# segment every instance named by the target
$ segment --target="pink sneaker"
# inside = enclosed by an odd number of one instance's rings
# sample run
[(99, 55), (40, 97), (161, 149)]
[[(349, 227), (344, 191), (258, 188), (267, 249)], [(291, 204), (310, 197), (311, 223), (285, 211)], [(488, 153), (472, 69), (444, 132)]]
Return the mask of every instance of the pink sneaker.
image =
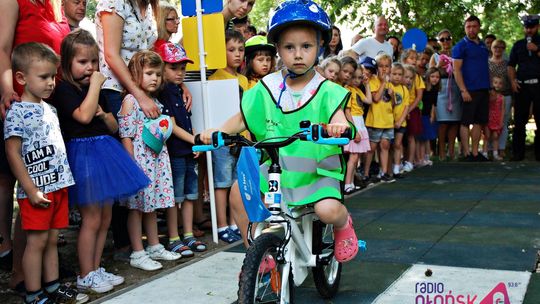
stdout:
[(261, 274), (265, 274), (268, 273), (273, 269), (276, 267), (276, 263), (273, 257), (274, 256), (268, 255), (262, 259), (259, 269), (259, 273)]
[(358, 240), (354, 230), (351, 215), (348, 216), (348, 221), (345, 227), (337, 230), (334, 226), (335, 245), (335, 249), (334, 253), (337, 261), (341, 263), (349, 261), (353, 259), (357, 255), (358, 251)]

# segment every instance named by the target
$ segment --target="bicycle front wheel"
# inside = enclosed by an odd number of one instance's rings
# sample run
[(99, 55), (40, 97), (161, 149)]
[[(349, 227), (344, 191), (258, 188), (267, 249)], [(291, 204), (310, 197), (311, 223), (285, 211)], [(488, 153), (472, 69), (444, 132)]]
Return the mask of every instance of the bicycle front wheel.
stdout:
[(294, 285), (292, 272), (292, 268), (289, 267), (288, 283), (287, 286), (282, 286), (283, 273), (286, 268), (287, 264), (281, 264), (277, 263), (277, 251), (281, 241), (279, 237), (271, 233), (266, 233), (259, 236), (248, 249), (242, 267), (239, 284), (238, 299), (238, 304), (273, 303), (280, 303), (282, 300), (286, 303), (293, 303), (294, 296)]
[(333, 298), (338, 291), (341, 277), (342, 264), (337, 261), (334, 255), (334, 241), (333, 226), (325, 224), (319, 220), (313, 222), (313, 253), (320, 256), (320, 258), (316, 266), (312, 270), (315, 286), (322, 298), (328, 299)]

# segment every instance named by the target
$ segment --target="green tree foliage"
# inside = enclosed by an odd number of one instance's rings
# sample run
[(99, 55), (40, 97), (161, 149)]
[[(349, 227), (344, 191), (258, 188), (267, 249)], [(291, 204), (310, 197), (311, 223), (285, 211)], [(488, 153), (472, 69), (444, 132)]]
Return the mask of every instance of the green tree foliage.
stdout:
[(482, 35), (491, 33), (511, 44), (523, 36), (519, 16), (528, 13), (540, 13), (540, 0), (510, 0), (506, 1), (486, 0), (433, 0), (429, 1), (419, 0), (397, 0), (393, 1), (383, 0), (320, 0), (321, 5), (330, 13), (332, 19), (341, 23), (348, 23), (361, 34), (368, 35), (372, 33), (374, 16), (382, 14), (386, 16), (390, 23), (390, 31), (400, 37), (408, 29), (415, 27), (422, 29), (430, 36), (434, 37), (438, 31), (445, 28), (449, 29), (458, 40), (464, 36), (463, 21), (469, 15), (478, 15), (482, 22)]
[(267, 27), (269, 16), (270, 11), (277, 6), (280, 1), (276, 0), (257, 0), (252, 11), (249, 15), (249, 19), (252, 25), (254, 25), (257, 29), (257, 31), (267, 31)]
[(95, 20), (95, 16), (97, 1), (99, 0), (88, 0), (87, 2), (86, 13), (86, 17), (91, 20), (93, 21)]

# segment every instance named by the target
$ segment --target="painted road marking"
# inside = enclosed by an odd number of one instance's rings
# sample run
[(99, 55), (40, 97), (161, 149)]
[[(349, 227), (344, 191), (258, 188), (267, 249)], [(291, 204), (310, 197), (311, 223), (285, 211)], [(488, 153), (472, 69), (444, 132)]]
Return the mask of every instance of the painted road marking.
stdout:
[[(374, 303), (386, 304), (391, 303), (413, 303), (417, 304), (430, 303), (470, 303), (485, 304), (489, 303), (512, 304), (522, 303), (524, 298), (531, 273), (524, 271), (512, 271), (454, 267), (420, 264), (416, 264), (410, 268), (384, 292), (375, 299)], [(426, 276), (426, 269), (432, 270), (431, 276)]]

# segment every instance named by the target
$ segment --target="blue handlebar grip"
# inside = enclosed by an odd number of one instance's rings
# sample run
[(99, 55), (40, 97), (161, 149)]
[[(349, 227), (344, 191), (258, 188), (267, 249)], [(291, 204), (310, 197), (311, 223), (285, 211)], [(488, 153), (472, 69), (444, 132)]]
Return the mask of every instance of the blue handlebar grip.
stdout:
[(214, 146), (212, 145), (195, 145), (197, 146), (193, 146), (192, 149), (193, 152), (205, 152), (215, 150)]
[(360, 240), (358, 240), (358, 246), (361, 251), (366, 251), (367, 249), (367, 245), (366, 241)]
[(315, 142), (319, 144), (339, 145), (346, 145), (348, 144), (350, 140), (347, 138), (323, 138), (321, 137)]
[(212, 144), (210, 145), (195, 145), (192, 147), (192, 151), (195, 152), (205, 152), (209, 151), (216, 150), (224, 146), (224, 140), (221, 132), (214, 132), (212, 135)]

